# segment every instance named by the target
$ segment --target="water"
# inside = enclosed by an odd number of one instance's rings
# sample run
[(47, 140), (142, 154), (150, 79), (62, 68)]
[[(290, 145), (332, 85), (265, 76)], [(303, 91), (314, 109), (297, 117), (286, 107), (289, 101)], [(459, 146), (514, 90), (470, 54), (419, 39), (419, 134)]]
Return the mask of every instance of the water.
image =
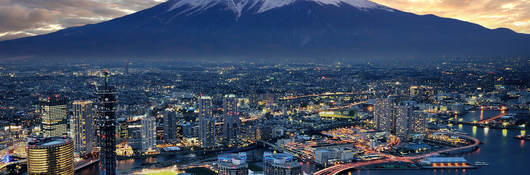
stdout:
[[(480, 167), (476, 169), (462, 169), (414, 170), (355, 170), (350, 173), (353, 175), (422, 175), (428, 174), (437, 175), (473, 175), (477, 174), (482, 175), (497, 175), (501, 174), (512, 175), (523, 175), (530, 174), (526, 171), (530, 168), (530, 142), (526, 143), (523, 141), (512, 138), (515, 136), (527, 132), (523, 130), (512, 130), (500, 129), (484, 128), (462, 125), (457, 125), (455, 128), (472, 136), (475, 137), (485, 144), (480, 144), (480, 149), (463, 155), (469, 162), (484, 161), (491, 165), (484, 167)], [(480, 111), (473, 111), (475, 112), (470, 112), (463, 116), (465, 121), (476, 121), (480, 120)], [(483, 111), (483, 117), (487, 118), (499, 115), (499, 111)]]
[[(123, 160), (119, 160), (117, 161), (118, 173), (121, 174), (127, 174), (131, 172), (135, 172), (137, 170), (141, 170), (146, 163), (150, 163), (161, 162), (170, 161), (181, 160), (186, 158), (186, 156), (166, 155), (162, 156), (160, 156), (149, 158), (133, 159)], [(84, 169), (79, 172), (75, 174), (82, 175), (90, 175), (99, 174), (99, 168), (97, 165), (93, 165)]]
[[(183, 162), (192, 159), (199, 159), (215, 157), (215, 154), (209, 154), (205, 156), (197, 156), (194, 154), (188, 154), (184, 155), (161, 155), (154, 157), (146, 158), (142, 158), (123, 160), (118, 160), (117, 163), (118, 170), (118, 174), (129, 174), (139, 172), (144, 169), (148, 169), (153, 164), (161, 163), (172, 162), (171, 164), (175, 163), (178, 165), (180, 164), (177, 162)], [(92, 175), (99, 174), (99, 168), (97, 164), (95, 164), (80, 171), (75, 173), (78, 175)], [(261, 149), (255, 149), (247, 152), (247, 157), (248, 155), (249, 160), (255, 160), (263, 156), (264, 149), (260, 148)]]
[[(491, 165), (475, 169), (465, 169), (411, 170), (353, 170), (351, 175), (426, 175), (473, 175), (477, 174), (492, 175), (504, 174), (509, 175), (518, 175), (529, 174), (525, 171), (530, 167), (530, 143), (512, 138), (526, 131), (520, 130), (511, 130), (474, 127), (465, 125), (457, 125), (455, 128), (472, 136), (478, 138), (482, 143), (479, 149), (471, 153), (467, 153), (463, 155), (469, 162), (484, 161)], [(127, 160), (118, 161), (118, 171), (121, 173), (129, 173), (132, 168), (137, 169), (141, 169), (144, 162), (154, 162), (173, 161), (184, 158), (181, 156), (160, 156), (156, 158), (145, 159)], [(462, 116), (465, 121), (476, 121), (480, 120), (481, 111), (474, 111)], [(96, 166), (86, 169), (76, 174), (88, 175), (99, 174)], [(498, 115), (500, 111), (483, 111), (483, 118), (492, 117)], [(310, 169), (314, 172), (314, 168), (307, 168), (312, 166), (305, 164), (304, 169)]]

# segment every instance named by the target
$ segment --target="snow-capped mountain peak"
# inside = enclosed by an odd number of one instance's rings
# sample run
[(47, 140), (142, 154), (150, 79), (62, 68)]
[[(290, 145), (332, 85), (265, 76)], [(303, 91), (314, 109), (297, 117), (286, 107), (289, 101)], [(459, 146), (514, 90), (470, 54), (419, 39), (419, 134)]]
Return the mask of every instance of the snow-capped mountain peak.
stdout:
[(335, 5), (333, 6), (348, 5), (362, 9), (379, 8), (383, 8), (385, 7), (378, 4), (368, 0), (168, 0), (172, 4), (168, 10), (169, 11), (184, 7), (187, 8), (180, 14), (192, 14), (201, 12), (217, 5), (224, 5), (231, 10), (235, 12), (238, 17), (242, 14), (245, 9), (258, 8), (257, 13), (262, 13), (270, 10), (288, 5), (298, 1), (305, 1), (314, 2), (323, 5)]

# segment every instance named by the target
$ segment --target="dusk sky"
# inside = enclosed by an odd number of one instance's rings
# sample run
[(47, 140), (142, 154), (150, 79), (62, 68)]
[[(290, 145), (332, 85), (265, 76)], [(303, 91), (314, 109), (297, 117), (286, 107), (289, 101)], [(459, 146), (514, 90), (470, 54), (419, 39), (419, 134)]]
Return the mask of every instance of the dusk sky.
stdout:
[[(0, 40), (5, 40), (47, 33), (69, 27), (95, 23), (108, 20), (135, 12), (153, 6), (166, 0), (51, 0), (0, 0)], [(479, 24), (489, 28), (494, 28), (505, 27), (523, 33), (530, 33), (530, 0), (371, 0), (390, 7), (409, 12), (420, 14), (433, 14), (444, 17), (454, 18)]]

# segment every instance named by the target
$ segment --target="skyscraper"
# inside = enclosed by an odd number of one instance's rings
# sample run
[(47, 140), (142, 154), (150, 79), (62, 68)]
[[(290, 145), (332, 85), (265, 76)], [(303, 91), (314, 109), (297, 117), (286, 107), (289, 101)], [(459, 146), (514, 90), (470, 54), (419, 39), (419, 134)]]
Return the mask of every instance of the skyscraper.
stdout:
[(395, 129), (394, 127), (395, 133), (396, 135), (402, 138), (406, 138), (409, 134), (412, 134), (412, 125), (413, 119), (412, 110), (413, 112), (412, 106), (401, 104), (402, 105), (395, 106), (394, 111)]
[(100, 164), (102, 168), (101, 173), (103, 175), (113, 175), (117, 174), (116, 159), (116, 128), (117, 122), (115, 116), (114, 106), (116, 102), (115, 95), (114, 87), (109, 85), (109, 72), (104, 72), (105, 77), (104, 82), (104, 86), (97, 88), (97, 93), (100, 97), (100, 104), (98, 107), (98, 124), (99, 128), (100, 150)]
[(52, 96), (54, 97), (49, 97), (43, 101), (41, 106), (42, 118), (42, 127), (43, 137), (63, 137), (67, 135), (67, 111), (66, 107), (67, 101), (65, 97), (58, 95)]
[(163, 120), (164, 126), (164, 140), (168, 143), (175, 142), (177, 139), (177, 114), (173, 109), (169, 109), (165, 111)]
[(238, 146), (239, 138), (241, 131), (241, 122), (239, 117), (239, 113), (237, 105), (238, 102), (236, 96), (232, 94), (228, 95), (225, 95), (223, 102), (223, 123), (224, 121), (223, 128), (223, 144), (228, 147), (236, 147)]
[(95, 142), (95, 135), (96, 133), (94, 124), (95, 124), (94, 120), (95, 112), (93, 106), (93, 101), (74, 101), (72, 105), (73, 111), (73, 115), (70, 120), (70, 136), (74, 144), (75, 151), (82, 154), (90, 153), (93, 149)]
[(49, 137), (47, 138), (41, 138), (30, 140), (28, 143), (27, 153), (28, 153), (27, 165), (27, 169), (28, 175), (74, 175), (74, 153), (73, 142), (69, 139), (64, 138), (60, 137)]
[(399, 102), (393, 97), (390, 97), (382, 99), (377, 99), (376, 101), (374, 115), (376, 127), (378, 130), (388, 132), (396, 135), (403, 138), (407, 139), (410, 134), (421, 133), (425, 133), (427, 129), (427, 123), (426, 114), (418, 111), (414, 111), (415, 103), (417, 102), (411, 101), (407, 101)]
[(394, 105), (393, 98), (389, 97), (386, 98), (378, 99), (377, 99), (375, 104), (374, 105), (374, 116), (376, 128), (377, 129), (381, 131), (389, 132), (393, 132), (394, 121), (393, 106)]
[(411, 114), (413, 115), (413, 120), (411, 123), (411, 129), (413, 133), (420, 134), (424, 134), (427, 132), (428, 128), (428, 113), (421, 111), (415, 111)]
[(145, 118), (141, 119), (141, 146), (141, 150), (144, 152), (155, 148), (156, 144), (156, 120), (153, 116), (147, 115)]
[(213, 109), (212, 98), (208, 96), (201, 96), (199, 100), (199, 137), (201, 143), (201, 147), (206, 148), (214, 148), (215, 146), (216, 141), (215, 126), (215, 119), (213, 116)]

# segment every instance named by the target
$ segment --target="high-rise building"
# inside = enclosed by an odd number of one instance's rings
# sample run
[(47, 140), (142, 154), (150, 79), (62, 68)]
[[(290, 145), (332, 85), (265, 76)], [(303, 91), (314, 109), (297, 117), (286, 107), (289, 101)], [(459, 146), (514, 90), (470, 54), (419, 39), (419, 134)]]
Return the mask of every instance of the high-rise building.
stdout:
[(415, 102), (411, 101), (398, 102), (394, 97), (387, 97), (389, 98), (380, 99), (376, 100), (374, 115), (375, 121), (376, 126), (378, 130), (388, 132), (394, 134), (398, 136), (406, 139), (410, 134), (421, 133), (425, 133), (427, 129), (427, 123), (426, 114), (421, 112), (414, 112)]
[(411, 114), (413, 115), (413, 120), (411, 123), (411, 130), (414, 132), (412, 133), (420, 134), (424, 134), (427, 132), (428, 128), (428, 113), (421, 111), (415, 111)]
[(374, 116), (376, 128), (377, 129), (381, 131), (390, 132), (388, 133), (393, 132), (394, 120), (393, 108), (394, 104), (394, 99), (390, 97), (389, 97), (381, 99), (377, 99), (374, 105)]
[(74, 175), (74, 149), (73, 142), (69, 139), (61, 137), (48, 137), (46, 138), (31, 139), (28, 143), (27, 153), (28, 153), (27, 165), (27, 169), (28, 175)]
[(104, 175), (113, 175), (117, 174), (116, 157), (117, 159), (116, 150), (116, 133), (117, 121), (115, 115), (115, 105), (116, 103), (114, 87), (109, 85), (109, 72), (104, 72), (105, 77), (104, 81), (104, 85), (102, 87), (98, 87), (97, 92), (99, 96), (98, 115), (98, 123), (99, 129), (98, 133), (99, 133), (100, 158), (101, 174)]
[(412, 111), (413, 112), (412, 106), (401, 104), (403, 105), (399, 105), (394, 108), (394, 114), (395, 126), (394, 130), (396, 135), (402, 138), (406, 138), (409, 134), (412, 134), (412, 130), (411, 130), (413, 119)]
[(213, 107), (212, 98), (208, 96), (201, 96), (199, 100), (199, 139), (201, 143), (201, 147), (206, 148), (214, 148), (216, 143), (216, 135), (215, 124), (216, 120), (213, 116)]
[(295, 161), (293, 156), (289, 154), (283, 153), (278, 153), (274, 154), (270, 152), (266, 152), (265, 151), (263, 160), (264, 162), (264, 174), (267, 175), (302, 175), (301, 164), (297, 161)]
[(241, 132), (241, 122), (239, 116), (238, 106), (238, 101), (235, 95), (231, 94), (229, 95), (225, 95), (223, 102), (223, 110), (224, 108), (223, 115), (223, 144), (228, 147), (237, 147), (239, 143), (239, 139)]
[(67, 116), (67, 108), (66, 110), (67, 101), (65, 97), (58, 95), (52, 96), (54, 97), (49, 97), (43, 101), (41, 106), (42, 118), (41, 116), (42, 122), (42, 129), (43, 137), (63, 137), (67, 136), (67, 125), (68, 121)]
[(118, 129), (119, 139), (121, 139), (117, 142), (127, 141), (125, 140), (129, 139), (129, 123), (128, 123), (126, 118), (119, 118), (117, 119), (118, 123)]
[(248, 173), (248, 165), (246, 161), (247, 157), (245, 152), (240, 152), (242, 153), (226, 154), (220, 155), (219, 154), (217, 163), (218, 173), (220, 175), (247, 175)]
[(172, 109), (170, 109), (165, 111), (163, 120), (164, 126), (164, 140), (168, 143), (176, 142), (177, 138), (177, 113)]
[(412, 101), (406, 101), (399, 104), (396, 108), (396, 135), (400, 136), (400, 137), (408, 139), (410, 135), (415, 134), (423, 134), (427, 132), (428, 126), (427, 114), (421, 111), (415, 111), (416, 102)]
[(141, 120), (141, 146), (141, 150), (144, 152), (151, 150), (154, 150), (156, 146), (156, 120), (154, 117), (147, 115), (146, 117)]
[(126, 61), (125, 68), (124, 67), (124, 72), (127, 76), (129, 73), (129, 68), (130, 62), (128, 61)]
[(95, 112), (92, 101), (74, 101), (72, 105), (73, 111), (73, 115), (70, 120), (70, 136), (74, 144), (75, 152), (82, 154), (90, 153), (93, 149), (95, 142), (95, 133), (96, 135), (95, 126), (95, 119), (94, 121)]

